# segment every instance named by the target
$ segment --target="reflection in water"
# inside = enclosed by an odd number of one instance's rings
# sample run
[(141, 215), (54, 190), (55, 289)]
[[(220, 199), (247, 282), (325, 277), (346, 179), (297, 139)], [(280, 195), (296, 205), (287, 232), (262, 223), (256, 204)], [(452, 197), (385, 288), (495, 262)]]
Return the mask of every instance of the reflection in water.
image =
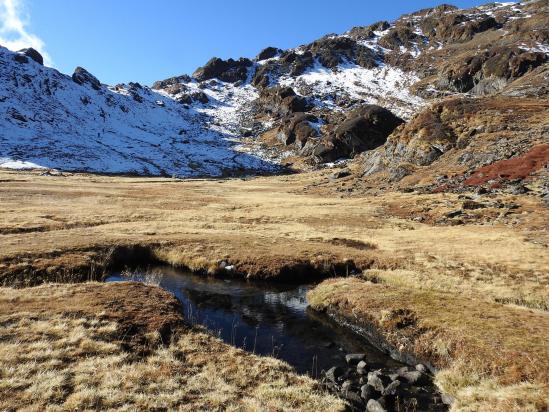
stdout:
[[(182, 302), (186, 318), (190, 323), (203, 325), (226, 342), (257, 354), (274, 356), (286, 361), (302, 373), (308, 373), (316, 377), (322, 369), (326, 370), (335, 365), (344, 364), (344, 354), (358, 352), (367, 353), (367, 360), (375, 366), (384, 367), (397, 366), (396, 362), (370, 345), (355, 334), (339, 326), (326, 317), (307, 308), (306, 293), (312, 285), (297, 285), (260, 282), (248, 282), (243, 280), (214, 278), (195, 275), (169, 267), (159, 267), (154, 269), (161, 273), (160, 286), (171, 292)], [(110, 277), (107, 281), (128, 280), (120, 275)]]

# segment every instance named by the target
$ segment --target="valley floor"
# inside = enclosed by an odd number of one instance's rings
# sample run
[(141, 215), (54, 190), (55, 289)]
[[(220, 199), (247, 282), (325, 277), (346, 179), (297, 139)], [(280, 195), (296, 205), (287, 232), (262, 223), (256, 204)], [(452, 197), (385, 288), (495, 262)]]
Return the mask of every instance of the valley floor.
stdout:
[[(126, 342), (106, 339), (125, 326), (120, 315), (108, 315), (132, 296), (132, 304), (151, 308), (159, 292), (148, 287), (93, 284), (40, 286), (36, 288), (11, 289), (48, 283), (99, 281), (104, 270), (137, 261), (156, 260), (212, 274), (228, 272), (251, 278), (337, 276), (320, 284), (309, 296), (312, 306), (360, 327), (376, 326), (381, 341), (391, 345), (399, 354), (413, 355), (437, 369), (436, 380), (443, 391), (455, 397), (454, 408), (464, 410), (494, 407), (498, 410), (547, 409), (549, 352), (546, 342), (549, 336), (549, 262), (547, 225), (549, 211), (541, 199), (532, 196), (484, 195), (472, 202), (462, 195), (353, 191), (347, 179), (330, 180), (328, 171), (251, 179), (195, 180), (64, 175), (1, 171), (0, 176), (0, 274), (0, 317), (4, 327), (0, 347), (0, 406), (16, 400), (19, 407), (31, 404), (33, 391), (55, 391), (45, 402), (75, 402), (75, 377), (85, 381), (86, 352), (118, 366), (117, 373), (150, 374), (147, 364), (185, 381), (190, 365), (204, 372), (227, 357), (243, 358), (241, 367), (260, 368), (268, 364), (273, 376), (258, 373), (256, 382), (264, 382), (253, 392), (248, 381), (217, 382), (218, 372), (228, 377), (229, 369), (211, 369), (212, 381), (205, 379), (191, 396), (196, 407), (227, 406), (244, 409), (271, 402), (285, 408), (333, 410), (343, 406), (338, 400), (318, 392), (311, 380), (297, 377), (281, 363), (244, 354), (196, 331), (186, 329), (167, 343), (140, 354), (139, 367), (128, 367), (134, 349)], [(10, 361), (17, 341), (37, 351), (45, 364), (21, 370), (23, 363)], [(50, 334), (61, 354), (45, 353), (43, 334)], [(58, 370), (64, 370), (55, 389), (32, 387), (52, 379)], [(151, 380), (135, 375), (133, 391), (144, 393)], [(201, 338), (220, 349), (206, 354)], [(162, 328), (155, 322), (147, 333), (157, 336)], [(124, 387), (105, 387), (113, 397)], [(226, 388), (225, 394), (212, 394), (213, 387)], [(76, 359), (69, 366), (58, 362), (68, 357)], [(120, 399), (117, 408), (131, 401)], [(131, 288), (131, 294), (117, 288)], [(360, 276), (344, 277), (360, 271)]]

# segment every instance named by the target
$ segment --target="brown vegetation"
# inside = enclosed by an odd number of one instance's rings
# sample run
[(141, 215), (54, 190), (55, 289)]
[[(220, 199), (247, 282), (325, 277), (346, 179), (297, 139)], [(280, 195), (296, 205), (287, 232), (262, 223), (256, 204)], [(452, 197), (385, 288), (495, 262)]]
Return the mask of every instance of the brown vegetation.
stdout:
[[(354, 193), (345, 191), (353, 176), (329, 180), (330, 170), (306, 174), (248, 179), (190, 180), (88, 176), (43, 176), (30, 172), (0, 172), (0, 226), (2, 246), (0, 253), (0, 278), (4, 285), (25, 286), (50, 281), (81, 281), (100, 278), (104, 270), (133, 262), (157, 260), (213, 274), (222, 272), (225, 265), (234, 265), (233, 275), (253, 277), (347, 275), (360, 268), (364, 278), (378, 283), (373, 285), (361, 280), (330, 281), (320, 288), (321, 298), (311, 299), (317, 308), (338, 305), (350, 309), (356, 305), (356, 321), (385, 320), (376, 324), (400, 344), (401, 329), (413, 331), (415, 324), (427, 326), (419, 335), (408, 336), (407, 349), (443, 368), (436, 376), (442, 388), (457, 397), (456, 405), (515, 405), (522, 397), (535, 406), (546, 394), (542, 367), (546, 361), (540, 338), (546, 336), (547, 313), (536, 310), (549, 308), (547, 288), (549, 283), (546, 222), (548, 212), (538, 197), (494, 194), (480, 200), (487, 206), (476, 210), (459, 195), (448, 193), (426, 194), (389, 192)], [(67, 288), (74, 297), (64, 300), (78, 309), (80, 300), (94, 310), (82, 309), (82, 319), (104, 310), (93, 306), (106, 302), (99, 285), (81, 286), (90, 299)], [(167, 350), (143, 343), (138, 336), (128, 342), (113, 341), (120, 348), (142, 347), (145, 359), (177, 349), (172, 343)], [(457, 208), (480, 217), (457, 225), (443, 224), (438, 220)], [(9, 290), (9, 294), (33, 296), (39, 291), (55, 297), (55, 289), (44, 288)], [(44, 308), (39, 310), (51, 322), (61, 322), (65, 312)], [(213, 356), (209, 361), (197, 350), (203, 370), (219, 380), (212, 370)], [(110, 313), (107, 323), (132, 330), (125, 320)], [(243, 405), (242, 396), (236, 394), (221, 405)], [(146, 298), (132, 294), (128, 292), (138, 311)], [(490, 350), (505, 350), (506, 360), (499, 363)], [(214, 394), (194, 394), (196, 405), (202, 404)], [(199, 339), (196, 335), (184, 330), (181, 339)], [(496, 203), (506, 205), (507, 214), (497, 213)], [(125, 312), (128, 306), (118, 306), (122, 296), (110, 301)], [(161, 369), (167, 382), (173, 369)], [(160, 331), (164, 317), (160, 317), (153, 327)], [(351, 285), (343, 297), (339, 285)], [(423, 222), (415, 219), (421, 212), (428, 218)], [(489, 388), (501, 398), (486, 396)], [(286, 391), (297, 390), (285, 381)], [(166, 331), (173, 331), (172, 322), (167, 322)], [(150, 292), (152, 303), (156, 292)]]
[(534, 147), (524, 155), (513, 158), (492, 163), (475, 171), (464, 183), (468, 185), (481, 185), (491, 181), (497, 182), (503, 180), (524, 179), (544, 166), (549, 162), (549, 144), (542, 144)]
[(200, 330), (184, 327), (177, 301), (174, 297), (158, 288), (135, 283), (105, 284), (86, 283), (77, 285), (44, 285), (39, 287), (22, 289), (0, 288), (0, 409), (5, 411), (26, 410), (143, 410), (175, 409), (188, 411), (203, 410), (229, 410), (236, 411), (266, 409), (273, 410), (344, 410), (342, 401), (319, 391), (314, 381), (307, 377), (296, 375), (288, 365), (271, 358), (258, 357), (227, 345)]

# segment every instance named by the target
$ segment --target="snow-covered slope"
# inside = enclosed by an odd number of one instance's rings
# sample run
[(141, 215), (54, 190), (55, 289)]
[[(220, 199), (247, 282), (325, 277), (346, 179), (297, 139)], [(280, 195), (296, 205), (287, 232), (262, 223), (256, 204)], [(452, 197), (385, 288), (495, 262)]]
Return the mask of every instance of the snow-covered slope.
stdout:
[[(96, 91), (90, 83), (78, 84), (69, 77), (29, 59), (22, 63), (15, 60), (17, 54), (0, 47), (0, 166), (20, 168), (33, 166), (90, 172), (183, 175), (221, 175), (224, 171), (241, 170), (274, 171), (276, 166), (252, 154), (238, 152), (221, 128), (209, 127), (211, 107), (205, 111), (200, 107), (186, 108), (169, 96), (135, 84), (113, 87), (102, 86)], [(217, 102), (220, 111), (226, 110), (224, 102)]]
[(86, 71), (77, 72), (72, 78), (22, 55), (0, 47), (0, 167), (18, 168), (45, 167), (76, 171), (192, 176), (217, 175), (239, 171), (273, 172), (288, 158), (300, 157), (313, 164), (335, 157), (317, 155), (333, 149), (338, 156), (349, 157), (356, 155), (354, 143), (347, 151), (337, 150), (337, 139), (371, 140), (370, 130), (342, 130), (341, 126), (352, 119), (366, 105), (380, 105), (407, 121), (429, 103), (430, 99), (461, 93), (486, 94), (497, 92), (526, 73), (545, 63), (547, 46), (545, 26), (547, 11), (542, 0), (519, 3), (500, 3), (464, 10), (445, 5), (404, 16), (392, 23), (378, 22), (368, 26), (354, 28), (340, 35), (329, 35), (309, 44), (286, 50), (267, 48), (255, 59), (223, 60), (214, 58), (192, 76), (185, 75), (156, 82), (151, 89), (134, 83), (112, 87), (103, 85)]

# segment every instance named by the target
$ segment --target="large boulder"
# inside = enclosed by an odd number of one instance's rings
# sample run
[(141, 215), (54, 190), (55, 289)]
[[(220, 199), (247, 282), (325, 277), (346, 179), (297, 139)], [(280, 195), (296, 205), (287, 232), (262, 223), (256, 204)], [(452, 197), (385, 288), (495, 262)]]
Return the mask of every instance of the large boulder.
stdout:
[(384, 144), (389, 136), (397, 126), (403, 123), (401, 119), (385, 108), (375, 105), (365, 105), (349, 113), (346, 120), (336, 128), (334, 132), (326, 139), (316, 146), (313, 153), (317, 160), (324, 162), (334, 161), (340, 158), (346, 158), (353, 157), (357, 154), (365, 151), (374, 149)]
[(43, 58), (41, 54), (36, 50), (32, 48), (25, 48), (18, 51), (19, 54), (24, 55), (30, 58), (39, 64), (42, 65), (44, 64)]
[(72, 76), (72, 80), (77, 84), (82, 85), (89, 84), (93, 89), (98, 90), (101, 88), (101, 84), (99, 80), (85, 69), (81, 67), (77, 67), (74, 72)]
[(216, 78), (225, 82), (233, 83), (246, 80), (248, 73), (248, 68), (252, 66), (252, 61), (246, 58), (241, 58), (238, 60), (229, 59), (225, 60), (215, 57), (208, 61), (206, 65), (197, 69), (193, 74), (193, 77), (199, 81), (203, 81)]

